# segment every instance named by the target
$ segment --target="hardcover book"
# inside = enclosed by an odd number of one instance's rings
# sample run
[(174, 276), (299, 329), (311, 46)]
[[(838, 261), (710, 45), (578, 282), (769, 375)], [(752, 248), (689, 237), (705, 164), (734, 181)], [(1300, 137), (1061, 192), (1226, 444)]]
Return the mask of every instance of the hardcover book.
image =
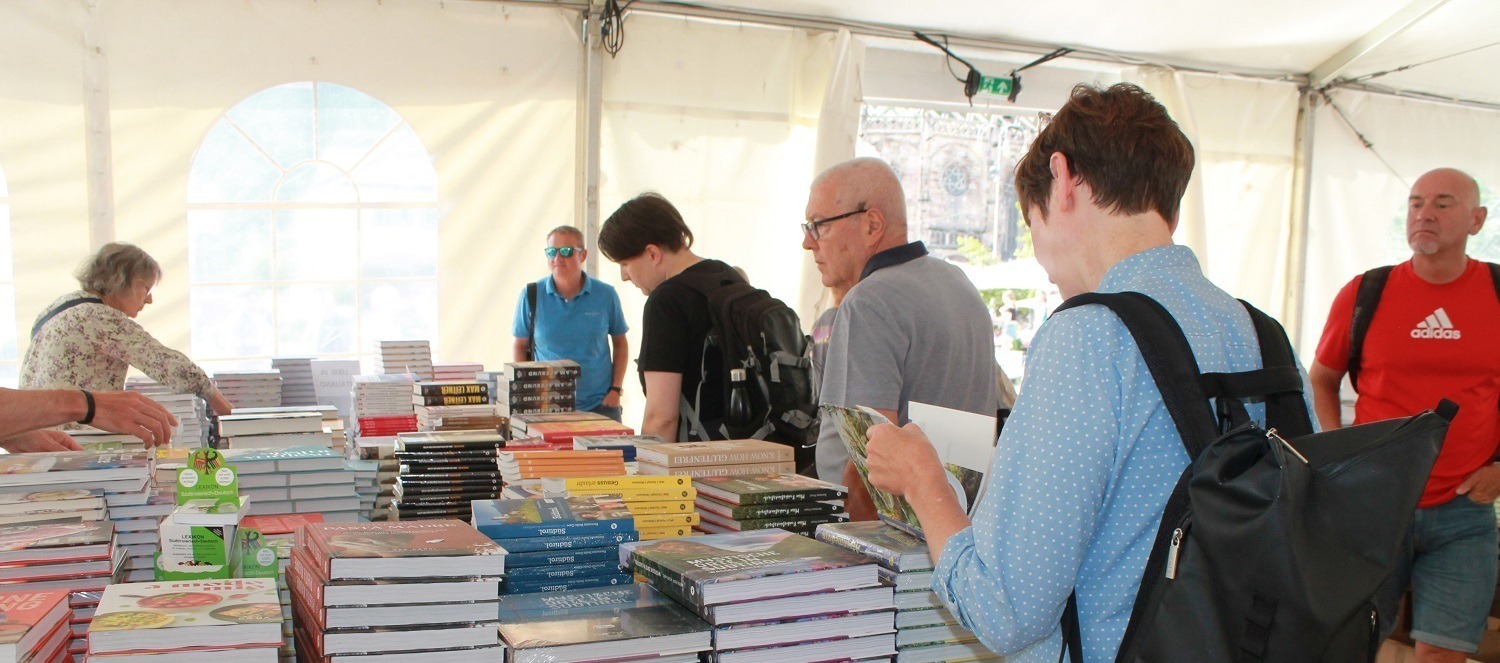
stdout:
[[(869, 408), (850, 408), (824, 404), (824, 408), (831, 414), (838, 432), (861, 479), (868, 491), (881, 519), (916, 536), (922, 536), (919, 522), (909, 503), (904, 499), (876, 488), (868, 482), (865, 451), (868, 441), (867, 430), (878, 423), (889, 423), (885, 418)], [(976, 501), (984, 482), (984, 473), (946, 461), (944, 466), (949, 476), (949, 482), (966, 513)]]
[(435, 381), (433, 382), (422, 382), (413, 384), (413, 394), (424, 396), (453, 396), (488, 395), (488, 385), (475, 381)]
[(634, 518), (622, 501), (601, 503), (579, 498), (543, 498), (536, 499), (476, 501), (472, 503), (473, 524), (478, 531), (494, 539), (502, 539), (544, 536), (562, 536), (629, 531), (635, 529)]
[(23, 590), (0, 592), (0, 661), (20, 661), (33, 660), (39, 663), (45, 659), (27, 657), (39, 651), (39, 647), (56, 628), (67, 622), (71, 614), (68, 592), (63, 590), (29, 591)]
[(644, 476), (669, 475), (680, 475), (692, 478), (740, 476), (774, 474), (796, 474), (796, 464), (789, 462), (757, 463), (695, 466), (668, 468), (651, 463), (641, 462), (638, 466), (638, 474)]
[(727, 519), (744, 520), (786, 517), (804, 517), (844, 512), (844, 507), (841, 502), (819, 501), (787, 504), (735, 505), (701, 496), (695, 503), (697, 509), (704, 513), (717, 515)]
[(143, 483), (150, 478), (154, 456), (151, 450), (95, 451), (87, 451), (0, 455), (0, 487), (11, 486), (49, 485), (137, 480)]
[(831, 500), (841, 500), (847, 496), (847, 490), (842, 486), (795, 474), (780, 474), (740, 477), (706, 477), (693, 480), (694, 487), (704, 496), (732, 505), (754, 505), (785, 504)]
[(105, 504), (103, 491), (96, 489), (62, 489), (60, 490), (32, 491), (0, 493), (0, 515), (12, 515), (43, 511), (77, 511), (103, 508)]
[(761, 463), (795, 462), (792, 446), (762, 440), (748, 439), (636, 445), (636, 457), (639, 462), (650, 463), (669, 468), (714, 465)]
[(565, 493), (576, 495), (594, 493), (618, 493), (620, 489), (688, 488), (692, 485), (691, 479), (684, 476), (665, 475), (652, 477), (631, 476), (595, 477), (548, 479), (543, 479), (541, 483), (543, 492), (554, 495)]
[(652, 580), (656, 587), (701, 613), (705, 607), (716, 604), (820, 591), (872, 586), (879, 583), (878, 566), (854, 552), (782, 530), (771, 529), (622, 545), (622, 555), (627, 555), (633, 569)]
[(500, 634), (511, 649), (513, 663), (549, 663), (560, 660), (616, 659), (692, 653), (711, 649), (711, 633), (707, 624), (646, 585), (634, 584), (618, 587), (523, 595), (502, 599), (500, 610)]
[(600, 534), (589, 534), (569, 536), (558, 536), (493, 539), (510, 554), (520, 553), (573, 551), (604, 547), (613, 550), (619, 545), (639, 540), (639, 534), (633, 530)]
[(880, 521), (856, 522), (828, 524), (817, 527), (816, 537), (820, 540), (852, 550), (875, 560), (885, 568), (900, 572), (932, 570), (933, 566), (928, 545), (923, 541), (900, 529)]
[(556, 380), (560, 378), (577, 378), (581, 373), (580, 367), (576, 362), (569, 360), (553, 360), (551, 361), (537, 361), (515, 362), (505, 364), (503, 376), (506, 381), (513, 382), (520, 380)]
[(282, 608), (274, 579), (232, 579), (228, 580), (120, 584), (107, 586), (88, 630), (90, 653), (119, 653), (137, 651), (165, 651), (212, 647), (279, 646), (282, 642)]
[(93, 559), (109, 556), (114, 540), (114, 524), (110, 521), (87, 521), (72, 523), (37, 523), (0, 526), (0, 565), (44, 560), (54, 564), (70, 560)]
[(505, 550), (460, 520), (437, 520), (416, 522), (337, 523), (312, 523), (298, 531), (298, 545), (308, 547), (325, 571), (323, 575), (330, 579), (492, 576), (503, 574)]
[(828, 523), (843, 522), (847, 520), (847, 516), (843, 514), (827, 514), (815, 516), (797, 516), (740, 520), (724, 518), (713, 514), (705, 513), (702, 517), (702, 523), (700, 527), (706, 531), (747, 531), (779, 528), (810, 536), (818, 526)]
[(635, 584), (635, 577), (627, 572), (622, 574), (589, 576), (568, 579), (527, 581), (507, 581), (501, 584), (501, 596), (542, 592), (558, 592), (582, 589), (615, 586), (629, 586)]

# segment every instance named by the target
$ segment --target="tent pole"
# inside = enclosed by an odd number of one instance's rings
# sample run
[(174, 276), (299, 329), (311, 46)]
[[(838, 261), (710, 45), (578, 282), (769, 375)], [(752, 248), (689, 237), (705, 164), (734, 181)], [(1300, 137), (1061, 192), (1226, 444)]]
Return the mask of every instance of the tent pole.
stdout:
[(588, 251), (584, 269), (592, 276), (598, 276), (597, 239), (600, 225), (599, 186), (601, 175), (600, 151), (602, 136), (602, 82), (603, 50), (599, 27), (603, 4), (595, 0), (580, 15), (581, 42), (576, 144), (577, 150), (575, 182), (575, 217), (583, 230), (585, 247)]
[(1303, 307), (1305, 296), (1305, 289), (1308, 235), (1310, 223), (1311, 176), (1316, 109), (1321, 94), (1308, 86), (1302, 86), (1300, 92), (1293, 161), (1290, 219), (1288, 230), (1283, 305), (1281, 319), (1290, 339), (1299, 352), (1304, 322)]

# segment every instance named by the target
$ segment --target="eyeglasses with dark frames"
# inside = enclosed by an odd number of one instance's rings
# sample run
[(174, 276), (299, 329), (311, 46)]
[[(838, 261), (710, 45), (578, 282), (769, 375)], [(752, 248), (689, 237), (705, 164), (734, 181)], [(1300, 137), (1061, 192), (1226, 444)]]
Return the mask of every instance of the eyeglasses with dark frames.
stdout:
[(801, 223), (801, 227), (809, 238), (816, 241), (820, 238), (822, 226), (833, 222), (869, 211), (870, 210), (862, 208), (857, 210), (814, 221)]
[(570, 258), (576, 253), (582, 250), (580, 247), (566, 246), (560, 247), (548, 247), (544, 248), (544, 253), (548, 259), (557, 257)]

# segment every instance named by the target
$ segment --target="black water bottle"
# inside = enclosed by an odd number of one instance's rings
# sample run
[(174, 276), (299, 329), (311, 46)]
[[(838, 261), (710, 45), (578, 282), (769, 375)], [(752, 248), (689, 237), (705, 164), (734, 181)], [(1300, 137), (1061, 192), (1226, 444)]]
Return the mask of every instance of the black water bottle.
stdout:
[(746, 382), (746, 370), (737, 368), (730, 371), (731, 387), (726, 422), (730, 427), (744, 427), (751, 423), (751, 407)]

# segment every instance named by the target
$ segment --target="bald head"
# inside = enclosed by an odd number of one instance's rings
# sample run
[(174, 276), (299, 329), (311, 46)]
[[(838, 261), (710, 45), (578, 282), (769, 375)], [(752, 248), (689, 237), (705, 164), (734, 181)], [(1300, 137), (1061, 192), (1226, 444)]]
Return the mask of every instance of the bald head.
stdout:
[(861, 157), (844, 162), (827, 169), (814, 180), (811, 188), (828, 193), (836, 206), (849, 209), (879, 209), (895, 235), (905, 236), (906, 216), (904, 194), (897, 176), (888, 164), (882, 160), (870, 157)]
[(1477, 207), (1480, 203), (1480, 189), (1476, 179), (1463, 171), (1452, 168), (1438, 168), (1423, 174), (1414, 185), (1414, 189), (1423, 184), (1427, 184), (1437, 186), (1458, 197), (1461, 204), (1471, 207)]

